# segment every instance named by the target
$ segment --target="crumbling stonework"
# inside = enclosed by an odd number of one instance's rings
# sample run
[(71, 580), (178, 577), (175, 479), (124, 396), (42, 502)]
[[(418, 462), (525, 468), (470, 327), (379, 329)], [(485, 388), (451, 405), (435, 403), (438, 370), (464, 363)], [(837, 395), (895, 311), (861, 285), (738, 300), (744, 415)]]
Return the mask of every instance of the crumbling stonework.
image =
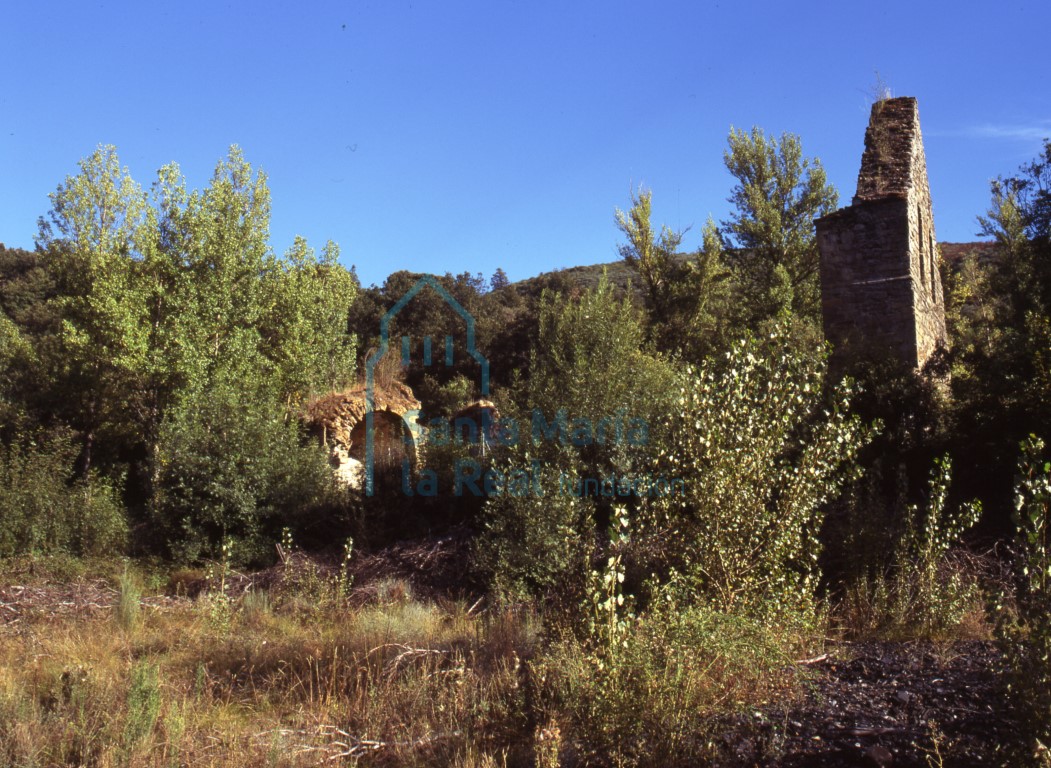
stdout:
[[(345, 392), (335, 392), (321, 397), (309, 404), (304, 415), (304, 421), (323, 446), (329, 450), (330, 462), (339, 481), (355, 489), (363, 486), (366, 454), (366, 390), (363, 384)], [(416, 464), (418, 447), (412, 437), (414, 428), (406, 421), (414, 418), (421, 405), (407, 385), (396, 380), (384, 386), (377, 385), (375, 392), (374, 441), (374, 461), (377, 469), (400, 468), (402, 461), (408, 460), (412, 466)]]
[(832, 343), (834, 359), (841, 360), (856, 354), (890, 354), (916, 369), (922, 369), (937, 349), (947, 344), (944, 305), (927, 172), (916, 98), (906, 97), (883, 100), (873, 105), (853, 204), (815, 221), (817, 242), (821, 258), (823, 321), (826, 338)]

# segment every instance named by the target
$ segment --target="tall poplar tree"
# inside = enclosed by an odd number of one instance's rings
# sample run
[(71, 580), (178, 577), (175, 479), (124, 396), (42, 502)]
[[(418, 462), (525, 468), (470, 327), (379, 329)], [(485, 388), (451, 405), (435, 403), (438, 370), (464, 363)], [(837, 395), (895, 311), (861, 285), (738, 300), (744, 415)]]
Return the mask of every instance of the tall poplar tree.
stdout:
[(129, 395), (149, 353), (145, 322), (145, 294), (136, 276), (136, 251), (144, 222), (146, 206), (145, 194), (120, 165), (114, 146), (100, 146), (80, 164), (80, 173), (70, 177), (49, 196), (53, 205), (48, 217), (39, 219), (38, 247), (46, 251), (58, 283), (57, 309), (62, 319), (58, 352), (52, 359), (52, 375), (67, 408), (66, 419), (79, 430), (82, 446), (79, 470), (86, 475), (93, 467), (96, 444), (101, 435), (117, 441), (130, 425), (123, 416)]

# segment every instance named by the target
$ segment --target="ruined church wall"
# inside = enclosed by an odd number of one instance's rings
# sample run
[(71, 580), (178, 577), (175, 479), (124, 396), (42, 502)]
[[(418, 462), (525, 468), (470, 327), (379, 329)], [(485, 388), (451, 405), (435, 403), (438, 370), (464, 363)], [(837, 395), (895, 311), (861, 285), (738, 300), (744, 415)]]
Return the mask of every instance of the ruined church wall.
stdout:
[(944, 305), (929, 185), (916, 99), (899, 97), (874, 105), (867, 132), (854, 204), (816, 221), (817, 240), (821, 258), (823, 321), (826, 336), (840, 359), (862, 352), (887, 352), (920, 369), (940, 345), (946, 344)]
[(944, 315), (944, 299), (939, 266), (940, 262), (933, 219), (933, 211), (922, 140), (917, 123), (913, 146), (912, 163), (913, 170), (912, 183), (908, 191), (908, 217), (910, 268), (914, 292), (916, 352), (918, 364), (922, 366), (935, 352), (938, 347), (945, 345), (947, 337)]
[(821, 270), (823, 305), (823, 323), (828, 340), (841, 352), (881, 349), (906, 358), (915, 355), (915, 326), (913, 322), (913, 293), (909, 259), (909, 233), (899, 224), (907, 215), (907, 201), (894, 198), (851, 206), (819, 221), (817, 232), (818, 244), (822, 255)]

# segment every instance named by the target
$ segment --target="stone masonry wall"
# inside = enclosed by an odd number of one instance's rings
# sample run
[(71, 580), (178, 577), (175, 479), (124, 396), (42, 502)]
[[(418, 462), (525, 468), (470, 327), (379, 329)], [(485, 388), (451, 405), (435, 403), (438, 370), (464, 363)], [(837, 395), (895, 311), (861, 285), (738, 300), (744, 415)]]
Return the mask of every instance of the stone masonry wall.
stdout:
[(840, 360), (856, 354), (889, 354), (920, 370), (939, 347), (946, 344), (944, 309), (930, 194), (916, 99), (896, 97), (873, 105), (853, 204), (815, 221), (821, 261), (823, 320), (826, 338), (834, 345), (834, 357)]

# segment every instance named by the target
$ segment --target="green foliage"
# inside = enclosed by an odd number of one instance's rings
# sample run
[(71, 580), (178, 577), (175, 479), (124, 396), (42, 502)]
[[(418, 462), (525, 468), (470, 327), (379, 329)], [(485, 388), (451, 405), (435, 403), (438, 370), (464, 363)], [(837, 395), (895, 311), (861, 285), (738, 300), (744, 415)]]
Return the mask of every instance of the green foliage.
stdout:
[(658, 235), (651, 224), (652, 192), (641, 188), (638, 193), (632, 192), (631, 207), (627, 213), (617, 209), (614, 214), (618, 228), (629, 241), (618, 249), (626, 264), (638, 270), (645, 286), (649, 308), (658, 323), (667, 323), (671, 312), (675, 288), (674, 277), (678, 263), (676, 256), (683, 237), (682, 233), (673, 231), (663, 225)]
[(232, 147), (228, 157), (218, 164), (207, 189), (187, 193), (176, 165), (163, 168), (156, 187), (147, 263), (152, 263), (164, 295), (156, 299), (170, 307), (165, 318), (172, 326), (162, 349), (177, 360), (183, 385), (199, 385), (226, 369), (229, 361), (273, 379), (282, 397), (297, 404), (314, 390), (344, 384), (354, 368), (354, 339), (347, 335), (346, 316), (357, 290), (356, 277), (338, 264), (339, 248), (329, 241), (319, 258), (303, 238), (297, 238), (283, 258), (275, 258), (268, 247), (270, 194), (265, 174), (253, 170), (237, 147)]
[(910, 507), (909, 526), (902, 546), (902, 558), (918, 569), (925, 587), (932, 589), (937, 576), (938, 565), (943, 561), (952, 546), (958, 543), (962, 534), (976, 524), (981, 515), (981, 503), (973, 502), (964, 504), (954, 511), (947, 504), (952, 472), (951, 461), (947, 455), (937, 461), (930, 480), (930, 491), (926, 509), (922, 511), (916, 506)]
[(476, 384), (460, 373), (442, 384), (436, 376), (424, 375), (419, 386), (415, 388), (414, 392), (422, 403), (427, 403), (430, 407), (423, 410), (425, 417), (430, 418), (441, 416), (447, 418), (451, 417), (462, 408), (476, 398)]
[(554, 594), (571, 603), (582, 597), (590, 564), (591, 545), (589, 535), (593, 528), (594, 504), (588, 499), (558, 492), (559, 482), (573, 474), (564, 467), (545, 466), (539, 469), (538, 481), (548, 495), (527, 494), (519, 496), (504, 494), (488, 499), (482, 511), (483, 530), (476, 545), (473, 561), (484, 581), (495, 595), (513, 600)]
[(21, 335), (17, 326), (5, 315), (0, 312), (0, 368), (5, 378), (9, 375), (12, 365), (17, 358), (19, 354), (25, 354), (28, 349), (28, 345)]
[(266, 381), (254, 396), (282, 401), (290, 412), (313, 391), (344, 384), (353, 372), (355, 344), (347, 332), (346, 314), (358, 288), (355, 276), (338, 264), (338, 249), (330, 242), (318, 258), (303, 239), (297, 239), (284, 258), (275, 258), (269, 246), (270, 193), (265, 175), (253, 169), (236, 146), (218, 163), (206, 189), (188, 191), (177, 164), (163, 166), (149, 192), (143, 190), (120, 164), (114, 147), (100, 146), (51, 196), (52, 210), (40, 222), (37, 242), (53, 284), (45, 300), (56, 321), (37, 325), (43, 331), (32, 336), (44, 394), (34, 398), (75, 430), (81, 445), (77, 471), (83, 476), (97, 465), (107, 470), (130, 462), (133, 501), (149, 501), (162, 471), (159, 450), (163, 425), (221, 380)]
[(129, 400), (139, 373), (146, 365), (149, 351), (146, 293), (136, 279), (137, 263), (133, 257), (146, 210), (146, 195), (120, 164), (113, 146), (101, 147), (80, 163), (80, 174), (70, 177), (50, 196), (52, 207), (48, 219), (40, 218), (37, 245), (49, 255), (49, 265), (56, 277), (58, 294), (53, 300), (62, 322), (58, 336), (59, 353), (52, 362), (57, 368), (52, 374), (64, 397), (71, 401), (71, 423), (83, 432), (82, 470), (91, 470), (96, 439), (113, 439), (125, 432)]
[(280, 389), (291, 400), (301, 402), (311, 393), (342, 388), (353, 382), (355, 362), (355, 338), (347, 334), (347, 313), (357, 293), (357, 282), (354, 275), (339, 265), (339, 249), (331, 240), (318, 258), (302, 237), (298, 237), (283, 259), (275, 265), (269, 288), (273, 293), (263, 325), (264, 348), (274, 366)]
[(637, 270), (642, 279), (650, 321), (650, 334), (662, 350), (679, 352), (698, 360), (718, 345), (728, 315), (726, 302), (729, 296), (729, 273), (723, 263), (723, 241), (711, 219), (706, 223), (702, 248), (693, 256), (678, 253), (683, 234), (662, 226), (659, 234), (655, 233), (651, 222), (652, 192), (641, 189), (631, 197), (632, 205), (627, 213), (617, 209), (615, 215), (618, 228), (628, 241), (619, 248), (625, 264)]
[(87, 367), (106, 368), (111, 375), (128, 374), (144, 357), (146, 340), (140, 320), (145, 313), (144, 296), (134, 281), (134, 263), (131, 258), (145, 211), (146, 195), (119, 163), (114, 147), (98, 147), (89, 158), (81, 161), (79, 174), (68, 178), (50, 197), (52, 208), (48, 218), (39, 221), (38, 245), (43, 249), (52, 251), (55, 258), (53, 266), (62, 290), (59, 300), (64, 315), (62, 334), (67, 354)]
[(863, 577), (850, 587), (845, 606), (848, 624), (856, 632), (896, 636), (936, 638), (958, 636), (963, 621), (984, 612), (984, 597), (975, 573), (967, 569), (953, 555), (962, 535), (976, 524), (981, 515), (981, 503), (971, 502), (955, 506), (948, 503), (952, 469), (950, 458), (945, 456), (937, 460), (931, 474), (926, 505), (909, 505), (890, 569), (878, 571), (872, 578)]
[(977, 393), (984, 383), (978, 378), (981, 374), (976, 362), (1002, 344), (1002, 335), (1008, 330), (998, 323), (999, 308), (992, 272), (973, 251), (964, 257), (955, 270), (944, 275), (943, 282), (946, 286), (946, 318), (953, 342), (952, 349), (951, 372), (953, 389), (958, 394)]
[(35, 412), (50, 410), (55, 404), (46, 402), (44, 384), (46, 379), (41, 338), (56, 332), (57, 316), (47, 305), (49, 296), (54, 290), (54, 279), (44, 267), (41, 255), (35, 252), (6, 248), (0, 243), (0, 440), (9, 441), (33, 426)]
[(173, 555), (185, 561), (217, 556), (224, 537), (233, 537), (233, 562), (241, 564), (266, 558), (280, 528), (295, 521), (313, 507), (333, 502), (333, 477), (320, 447), (302, 445), (298, 423), (285, 419), (282, 408), (264, 393), (240, 383), (220, 381), (197, 393), (171, 412), (162, 427), (158, 454), (159, 469), (152, 513)]
[(1051, 513), (1051, 464), (1043, 459), (1044, 444), (1041, 439), (1032, 436), (1022, 445), (1023, 455), (1019, 465), (1019, 475), (1016, 481), (1014, 519), (1019, 547), (1022, 558), (1022, 574), (1025, 579), (1028, 606), (1033, 617), (1046, 614), (1042, 607), (1051, 607)]
[[(610, 283), (603, 278), (597, 287), (584, 293), (578, 300), (569, 300), (558, 294), (544, 293), (539, 308), (539, 328), (527, 378), (524, 400), (531, 410), (539, 410), (549, 421), (563, 408), (570, 418), (586, 418), (595, 421), (618, 414), (647, 422), (651, 444), (670, 395), (672, 369), (663, 358), (645, 350), (643, 329), (638, 314), (627, 299), (618, 300)], [(644, 464), (648, 456), (649, 446), (630, 446), (621, 441), (616, 445), (592, 446), (579, 452), (587, 463), (586, 469), (601, 473), (609, 469), (624, 471), (633, 466)], [(551, 448), (551, 440), (544, 447)]]
[(497, 267), (490, 278), (489, 289), (492, 292), (500, 291), (506, 288), (510, 285), (510, 280), (506, 273), (501, 267)]
[(726, 251), (723, 238), (713, 219), (709, 217), (703, 227), (702, 244), (692, 261), (688, 262), (687, 287), (694, 299), (689, 326), (689, 331), (692, 341), (691, 347), (683, 351), (692, 352), (690, 360), (699, 361), (709, 354), (721, 350), (725, 345), (725, 338), (730, 331), (729, 322), (731, 318), (730, 302), (733, 294), (732, 272), (726, 266)]
[(112, 482), (93, 474), (84, 479), (72, 480), (69, 471), (76, 451), (69, 442), (57, 438), (41, 446), (31, 442), (15, 442), (6, 446), (0, 443), (0, 555), (69, 553), (80, 555), (111, 555), (122, 551), (126, 543), (127, 525), (116, 488)]
[(731, 128), (728, 150), (724, 154), (725, 165), (737, 182), (729, 199), (736, 209), (723, 227), (738, 250), (727, 254), (740, 282), (745, 308), (745, 321), (753, 328), (761, 321), (789, 311), (806, 318), (817, 319), (819, 311), (819, 261), (812, 220), (835, 210), (839, 196), (828, 180), (819, 160), (804, 158), (799, 136), (785, 133), (777, 140), (755, 127), (748, 133)]
[(810, 603), (818, 574), (819, 533), (825, 503), (834, 498), (851, 472), (853, 459), (868, 437), (859, 420), (849, 414), (852, 385), (845, 381), (824, 395), (825, 363), (819, 355), (801, 355), (783, 326), (764, 339), (749, 338), (734, 345), (723, 359), (712, 359), (699, 368), (688, 367), (680, 378), (678, 403), (669, 428), (670, 439), (660, 464), (663, 475), (685, 478), (685, 494), (655, 498), (646, 514), (646, 538), (669, 542), (663, 552), (668, 562), (681, 570), (690, 586), (722, 608), (741, 606), (792, 610)]
[(718, 715), (734, 711), (794, 682), (785, 654), (785, 641), (772, 630), (739, 616), (721, 613), (700, 605), (691, 607), (667, 604), (630, 623), (620, 635), (620, 641), (606, 651), (597, 652), (572, 640), (564, 641), (536, 664), (551, 717), (576, 736), (588, 764), (627, 766), (687, 766), (709, 764), (724, 756), (706, 728)]
[(589, 635), (598, 648), (611, 656), (617, 652), (617, 646), (621, 645), (629, 628), (629, 621), (634, 618), (631, 613), (631, 595), (625, 595), (624, 586), (626, 575), (624, 555), (630, 543), (630, 524), (629, 513), (626, 507), (614, 507), (609, 546), (609, 555), (602, 571), (589, 570), (589, 588), (585, 613)]
[[(393, 317), (388, 329), (391, 340), (408, 335), (413, 344), (419, 344), (426, 335), (438, 341), (450, 335), (459, 342), (466, 339), (464, 319), (451, 310), (446, 301), (437, 291), (427, 289), (420, 292)], [(371, 349), (379, 345), (378, 338), (382, 317), (415, 286), (424, 274), (400, 270), (388, 276), (382, 287), (364, 290), (350, 313), (350, 328), (363, 340), (363, 349)], [(495, 329), (488, 318), (489, 312), (480, 311), (485, 282), (480, 275), (446, 273), (442, 276), (432, 275), (445, 291), (476, 319), (476, 342), (485, 349)], [(471, 381), (479, 381), (479, 367), (469, 355), (459, 355), (452, 366), (424, 366), (422, 355), (412, 355), (403, 378), (415, 389), (427, 374), (436, 377), (438, 386), (461, 374)], [(425, 413), (434, 410), (432, 404), (423, 400)]]
[(4, 437), (2, 431), (4, 426), (14, 423), (19, 415), (22, 408), (15, 390), (18, 372), (27, 368), (32, 355), (31, 347), (21, 334), (17, 326), (7, 316), (0, 312), (0, 440)]
[[(578, 300), (567, 300), (557, 294), (545, 293), (540, 304), (539, 333), (517, 409), (500, 409), (520, 426), (519, 441), (495, 467), (508, 470), (529, 469), (543, 496), (531, 491), (523, 495), (505, 494), (488, 500), (481, 514), (485, 530), (478, 548), (481, 568), (501, 593), (542, 595), (557, 590), (577, 610), (586, 590), (585, 580), (601, 517), (610, 514), (609, 500), (577, 496), (573, 489), (581, 478), (634, 477), (651, 465), (673, 379), (672, 369), (663, 359), (645, 351), (642, 325), (630, 301), (617, 299), (610, 283), (603, 278), (597, 287), (584, 293)], [(534, 413), (551, 423), (563, 411), (567, 425), (580, 418), (594, 425), (607, 418), (626, 429), (632, 420), (646, 424), (646, 440), (606, 439), (603, 443), (581, 439), (577, 445), (566, 434), (534, 441), (531, 426)]]
[(160, 708), (161, 696), (158, 679), (158, 670), (156, 665), (145, 662), (141, 662), (132, 668), (126, 703), (127, 707), (127, 716), (124, 732), (124, 743), (127, 750), (132, 753), (150, 736), (156, 723)]
[(955, 430), (968, 438), (955, 452), (957, 461), (974, 487), (973, 493), (983, 495), (995, 520), (1006, 533), (1009, 521), (1011, 480), (1014, 475), (1017, 447), (1030, 433), (1045, 434), (1051, 429), (1051, 271), (1051, 241), (1048, 236), (1051, 208), (1047, 192), (1051, 178), (1051, 142), (1045, 142), (1042, 154), (1021, 168), (1016, 176), (992, 181), (990, 209), (978, 219), (981, 234), (993, 239), (992, 251), (964, 262), (951, 277), (947, 321), (952, 339), (952, 386), (955, 403)]
[[(1045, 138), (1040, 154), (1032, 161), (1021, 166), (1021, 175), (1005, 179), (999, 179), (993, 182), (994, 201), (998, 198), (1009, 198), (1016, 211), (1017, 222), (1030, 242), (1046, 245), (1051, 234), (1051, 139)], [(1011, 228), (1003, 226), (1004, 221), (998, 221), (995, 229), (1009, 232)], [(979, 221), (985, 228), (989, 222), (980, 217)]]
[(1042, 440), (1032, 435), (1023, 445), (1015, 488), (1015, 505), (1016, 543), (1022, 580), (1018, 602), (1020, 625), (1004, 627), (1008, 667), (1008, 688), (1012, 711), (1021, 728), (1023, 758), (1034, 765), (1047, 765), (1047, 748), (1051, 743), (1051, 462), (1047, 461)]

